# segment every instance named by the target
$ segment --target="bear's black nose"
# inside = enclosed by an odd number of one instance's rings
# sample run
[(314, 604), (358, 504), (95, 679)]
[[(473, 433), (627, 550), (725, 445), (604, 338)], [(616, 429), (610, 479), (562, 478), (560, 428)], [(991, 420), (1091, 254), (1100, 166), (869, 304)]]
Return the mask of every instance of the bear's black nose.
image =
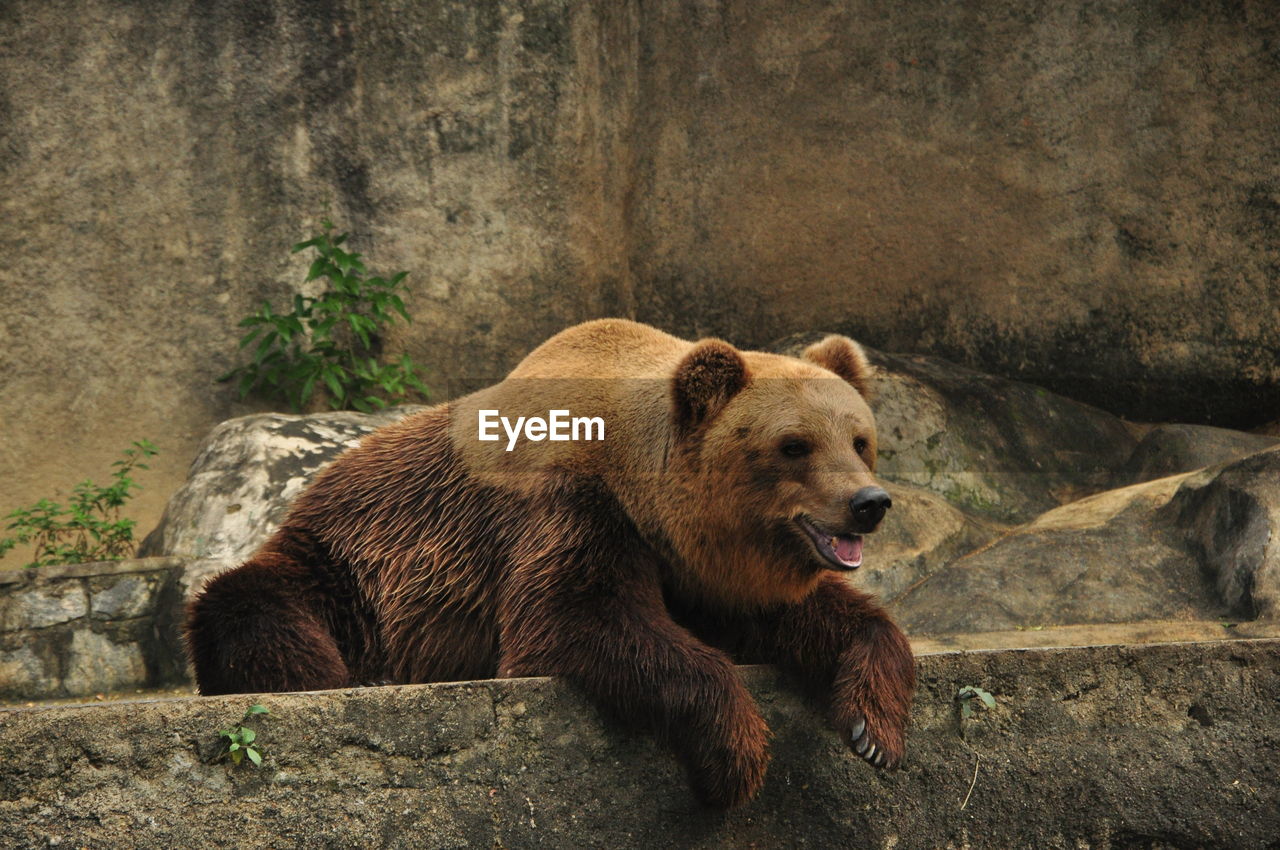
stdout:
[(866, 533), (874, 530), (882, 519), (885, 513), (892, 505), (891, 497), (884, 489), (874, 486), (859, 489), (850, 500), (850, 505), (853, 515), (857, 533)]

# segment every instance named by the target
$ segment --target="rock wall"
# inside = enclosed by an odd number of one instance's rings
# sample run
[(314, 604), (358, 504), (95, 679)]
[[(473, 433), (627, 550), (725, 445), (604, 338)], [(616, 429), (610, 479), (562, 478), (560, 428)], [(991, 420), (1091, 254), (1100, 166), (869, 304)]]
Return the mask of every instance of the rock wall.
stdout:
[(1010, 0), (972, 5), (933, 0), (908, 4), (848, 1), (691, 2), (643, 3), (639, 171), (633, 263), (639, 317), (689, 333), (721, 333), (740, 343), (761, 344), (786, 332), (823, 327), (847, 331), (885, 351), (924, 352), (1037, 384), (1136, 418), (1257, 426), (1280, 407), (1280, 276), (1280, 115), (1270, 94), (1280, 83), (1280, 19), (1268, 2), (1186, 4), (1164, 0)]
[(251, 409), (211, 380), (235, 362), (236, 321), (266, 297), (281, 303), (300, 287), (306, 260), (286, 254), (327, 212), (380, 270), (409, 269), (414, 322), (385, 340), (428, 366), (428, 381), (445, 397), (500, 374), (552, 331), (589, 316), (630, 315), (684, 334), (716, 333), (748, 346), (815, 325), (849, 331), (884, 349), (928, 352), (1035, 382), (1127, 415), (1243, 426), (1276, 419), (1280, 178), (1277, 22), (1270, 5), (1075, 0), (1057, 5), (1007, 0), (973, 9), (937, 0), (917, 4), (558, 0), (379, 2), (365, 0), (118, 3), (14, 0), (0, 7), (0, 282), (9, 308), (1, 314), (0, 477), (7, 485), (0, 511), (66, 492), (84, 477), (104, 478), (120, 449), (145, 436), (162, 448), (133, 516), (149, 529), (210, 426)]
[[(758, 800), (726, 815), (698, 808), (672, 755), (646, 735), (618, 729), (559, 681), (531, 679), (0, 711), (0, 844), (9, 847), (285, 847), (703, 847), (1057, 848), (1192, 847), (1268, 848), (1280, 832), (1280, 676), (1274, 663), (1280, 640), (943, 654), (919, 658), (920, 681), (904, 765), (895, 773), (876, 773), (855, 758), (773, 672), (746, 667), (742, 672), (774, 733), (769, 776)], [(220, 760), (219, 730), (236, 726), (250, 703), (263, 702), (271, 713), (247, 719), (263, 757), (261, 769)], [(993, 693), (997, 705), (962, 721), (955, 697), (967, 685)]]
[(376, 273), (408, 269), (414, 323), (384, 340), (389, 349), (408, 352), (427, 367), (426, 381), (443, 397), (502, 372), (536, 343), (580, 319), (631, 312), (621, 197), (626, 190), (628, 89), (635, 63), (629, 6), (558, 2), (406, 2), (241, 0), (213, 5), (186, 0), (143, 4), (18, 0), (0, 5), (0, 287), (10, 308), (0, 313), (0, 392), (2, 511), (68, 491), (86, 477), (105, 479), (111, 461), (135, 439), (151, 438), (160, 449), (131, 515), (150, 529), (210, 426), (248, 408), (213, 379), (237, 362), (238, 321), (268, 297), (280, 308), (302, 284), (309, 259), (288, 253), (327, 214), (349, 231)]
[(199, 562), (169, 558), (153, 558), (131, 561), (89, 563), (18, 571), (0, 571), (0, 699), (35, 699), (90, 695), (100, 692), (159, 686), (188, 679), (179, 632), (185, 597), (191, 581), (207, 572)]

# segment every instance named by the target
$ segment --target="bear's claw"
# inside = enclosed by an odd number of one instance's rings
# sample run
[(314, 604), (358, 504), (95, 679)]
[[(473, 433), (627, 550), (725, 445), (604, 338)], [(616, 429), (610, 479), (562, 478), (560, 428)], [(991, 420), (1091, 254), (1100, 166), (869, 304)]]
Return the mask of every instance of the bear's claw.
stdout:
[(847, 738), (850, 748), (861, 758), (873, 767), (880, 768), (891, 768), (897, 765), (898, 758), (890, 755), (888, 747), (874, 735), (868, 725), (865, 717), (860, 717), (850, 725)]

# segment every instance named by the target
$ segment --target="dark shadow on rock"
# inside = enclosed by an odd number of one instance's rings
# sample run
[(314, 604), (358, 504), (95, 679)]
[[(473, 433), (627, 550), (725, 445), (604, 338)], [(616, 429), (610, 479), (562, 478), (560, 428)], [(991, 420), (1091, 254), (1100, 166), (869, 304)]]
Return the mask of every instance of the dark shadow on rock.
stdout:
[(1116, 469), (1112, 482), (1112, 487), (1122, 487), (1163, 477), (1188, 472), (1211, 465), (1223, 463), (1267, 449), (1280, 443), (1280, 437), (1264, 435), (1202, 425), (1168, 424), (1155, 426), (1142, 438), (1126, 462)]

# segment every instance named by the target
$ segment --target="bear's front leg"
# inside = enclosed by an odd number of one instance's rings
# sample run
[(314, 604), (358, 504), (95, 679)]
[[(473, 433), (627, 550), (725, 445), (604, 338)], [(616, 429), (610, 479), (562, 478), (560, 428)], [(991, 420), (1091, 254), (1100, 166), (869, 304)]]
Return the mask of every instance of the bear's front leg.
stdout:
[(768, 761), (766, 724), (726, 654), (699, 641), (670, 618), (654, 571), (632, 554), (612, 553), (603, 567), (518, 569), (502, 605), (499, 676), (560, 675), (581, 686), (602, 709), (631, 724), (653, 729), (674, 748), (687, 769), (696, 795), (706, 804), (726, 809), (753, 799), (763, 783)]
[(905, 730), (915, 683), (914, 659), (907, 639), (882, 608), (838, 576), (827, 576), (805, 600), (782, 610), (771, 625), (772, 636), (761, 634), (762, 640), (771, 642), (774, 659), (797, 674), (813, 692), (830, 700), (830, 721), (854, 752), (876, 767), (895, 767), (901, 760), (905, 747)]

